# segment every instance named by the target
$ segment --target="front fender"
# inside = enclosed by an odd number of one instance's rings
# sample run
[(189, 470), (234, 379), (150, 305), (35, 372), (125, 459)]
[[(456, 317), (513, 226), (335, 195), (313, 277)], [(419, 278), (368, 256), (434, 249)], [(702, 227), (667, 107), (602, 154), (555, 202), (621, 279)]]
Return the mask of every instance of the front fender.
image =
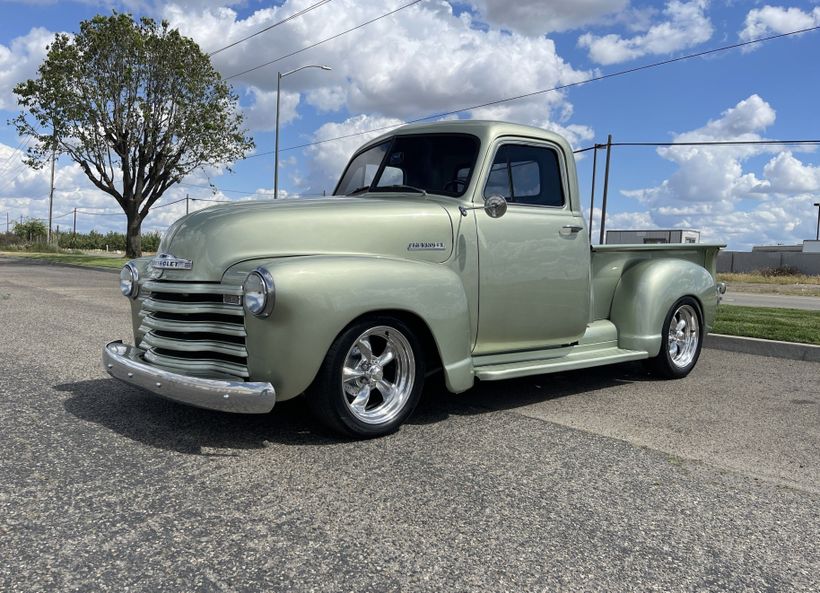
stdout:
[(624, 272), (614, 293), (610, 318), (618, 329), (619, 347), (627, 349), (645, 351), (652, 357), (659, 353), (662, 342), (661, 332), (665, 318), (673, 304), (683, 296), (692, 296), (699, 302), (704, 318), (705, 331), (709, 332), (714, 321), (717, 305), (717, 295), (714, 278), (705, 268), (687, 260), (669, 258), (645, 260), (633, 266)]
[(398, 310), (417, 316), (428, 326), (441, 359), (448, 388), (456, 393), (472, 387), (473, 377), (470, 350), (470, 328), (466, 294), (459, 276), (449, 268), (434, 263), (366, 256), (305, 256), (249, 261), (233, 266), (225, 275), (238, 284), (250, 270), (262, 266), (272, 274), (277, 299), (271, 317), (260, 318), (245, 314), (249, 371), (253, 380), (268, 381), (275, 387), (278, 400), (289, 399), (301, 393), (312, 383), (330, 346), (341, 331), (354, 319), (373, 311)]

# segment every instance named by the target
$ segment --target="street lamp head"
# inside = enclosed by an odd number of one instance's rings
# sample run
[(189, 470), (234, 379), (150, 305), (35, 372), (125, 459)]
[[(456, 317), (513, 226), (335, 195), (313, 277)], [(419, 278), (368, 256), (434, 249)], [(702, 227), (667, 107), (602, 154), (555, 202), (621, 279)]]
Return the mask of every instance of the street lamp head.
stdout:
[(333, 69), (329, 66), (325, 65), (320, 65), (319, 67), (323, 70), (327, 71), (331, 71)]

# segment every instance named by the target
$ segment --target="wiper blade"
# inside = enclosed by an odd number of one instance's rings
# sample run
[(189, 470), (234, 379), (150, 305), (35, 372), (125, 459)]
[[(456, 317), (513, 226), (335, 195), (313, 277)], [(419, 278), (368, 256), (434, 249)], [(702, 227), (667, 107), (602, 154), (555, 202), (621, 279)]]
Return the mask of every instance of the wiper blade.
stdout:
[(364, 186), (357, 188), (353, 190), (347, 194), (348, 196), (366, 192), (370, 190), (370, 186), (368, 185), (369, 186)]
[(374, 189), (384, 191), (413, 191), (421, 194), (426, 196), (428, 192), (424, 189), (413, 186), (407, 185), (392, 185), (390, 186), (378, 186)]

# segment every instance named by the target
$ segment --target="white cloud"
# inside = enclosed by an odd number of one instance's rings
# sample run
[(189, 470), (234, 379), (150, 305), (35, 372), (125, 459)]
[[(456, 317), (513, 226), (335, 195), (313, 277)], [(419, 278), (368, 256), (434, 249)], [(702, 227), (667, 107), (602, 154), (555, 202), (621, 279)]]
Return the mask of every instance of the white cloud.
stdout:
[[(654, 187), (623, 191), (623, 195), (639, 202), (644, 207), (642, 211), (622, 213), (623, 221), (636, 223), (642, 228), (694, 228), (702, 231), (702, 241), (728, 242), (732, 248), (747, 249), (754, 245), (769, 243), (798, 243), (811, 234), (813, 226), (810, 214), (813, 196), (820, 190), (820, 167), (804, 163), (788, 151), (766, 145), (745, 145), (741, 146), (682, 146), (658, 148), (657, 152), (663, 158), (676, 164), (678, 168), (670, 177)], [(675, 141), (687, 142), (731, 140), (762, 140), (762, 131), (775, 123), (775, 110), (758, 95), (752, 95), (698, 129), (676, 135)], [(774, 153), (773, 157), (758, 171), (748, 170), (748, 162), (752, 157)], [(606, 227), (614, 228), (610, 218)]]
[[(450, 5), (442, 0), (433, 0), (415, 6), (311, 50), (309, 54), (295, 56), (232, 79), (231, 83), (248, 85), (265, 92), (275, 89), (276, 73), (310, 63), (331, 65), (332, 71), (305, 70), (287, 79), (287, 91), (305, 93), (309, 103), (323, 112), (344, 109), (350, 114), (365, 113), (407, 119), (582, 80), (590, 74), (575, 69), (558, 55), (552, 40), (478, 29), (468, 13), (455, 16)], [(399, 0), (389, 2), (338, 0), (213, 57), (215, 66), (227, 77), (343, 31), (400, 6)], [(171, 4), (163, 9), (163, 16), (210, 51), (249, 34), (308, 5), (307, 0), (290, 0), (281, 6), (257, 10), (243, 20), (229, 8), (207, 9), (196, 13)], [(547, 93), (528, 103), (541, 113), (529, 120), (543, 120), (546, 107), (561, 112), (567, 103), (564, 93)]]
[(521, 0), (513, 2), (506, 0), (471, 0), (470, 4), (477, 9), (482, 19), (493, 26), (529, 35), (542, 35), (552, 32), (559, 32), (574, 29), (600, 21), (604, 17), (624, 9), (628, 4), (628, 0), (575, 0), (571, 2), (546, 2), (542, 0)]
[(768, 191), (774, 193), (812, 193), (816, 194), (820, 193), (820, 166), (806, 165), (796, 158), (789, 150), (779, 154), (765, 165), (763, 171), (767, 181), (765, 186)]
[(708, 6), (708, 0), (692, 0), (688, 2), (677, 0), (671, 0), (666, 6), (662, 14), (664, 21), (654, 24), (644, 33), (628, 38), (615, 34), (599, 36), (587, 32), (578, 39), (578, 45), (588, 49), (590, 59), (599, 64), (608, 65), (635, 59), (647, 55), (667, 54), (697, 45), (711, 39), (713, 27), (706, 13)]
[(743, 30), (739, 34), (739, 38), (743, 41), (747, 41), (770, 35), (790, 32), (820, 25), (820, 7), (816, 7), (810, 12), (794, 7), (789, 8), (767, 5), (762, 8), (757, 8), (750, 10), (746, 17)]
[[(245, 119), (243, 124), (253, 131), (270, 131), (275, 129), (276, 119), (276, 91), (265, 91), (252, 86), (248, 88), (247, 95), (254, 97), (251, 105), (242, 109)], [(282, 91), (280, 95), (280, 125), (284, 125), (298, 117), (297, 109), (300, 101), (300, 93), (294, 92)]]
[(0, 109), (13, 110), (17, 109), (17, 100), (13, 92), (14, 86), (18, 83), (34, 77), (39, 66), (46, 54), (46, 46), (52, 42), (55, 34), (41, 27), (37, 27), (30, 30), (28, 34), (13, 39), (8, 47), (0, 43)]

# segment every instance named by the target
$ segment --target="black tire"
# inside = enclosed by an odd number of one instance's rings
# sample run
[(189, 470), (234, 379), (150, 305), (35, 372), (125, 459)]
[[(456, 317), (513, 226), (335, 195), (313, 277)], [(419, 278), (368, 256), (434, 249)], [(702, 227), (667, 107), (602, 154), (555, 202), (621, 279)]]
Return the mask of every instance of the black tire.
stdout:
[[(418, 403), (423, 387), (425, 371), (424, 357), (419, 341), (410, 327), (400, 319), (391, 316), (379, 315), (361, 319), (351, 324), (338, 336), (329, 349), (314, 381), (306, 393), (309, 408), (320, 422), (337, 434), (359, 438), (374, 438), (395, 432), (410, 415)], [(388, 363), (380, 364), (389, 343), (395, 355)], [(370, 359), (364, 353), (364, 337), (371, 346)], [(346, 381), (342, 380), (344, 367), (353, 372)], [(392, 396), (383, 394), (383, 388), (396, 395)], [(391, 384), (396, 390), (387, 389)], [(354, 372), (362, 375), (354, 377)], [(368, 396), (363, 395), (368, 388)]]
[[(661, 349), (657, 356), (647, 361), (647, 367), (654, 373), (662, 377), (670, 379), (679, 379), (688, 375), (697, 363), (702, 347), (704, 336), (703, 316), (698, 302), (694, 298), (686, 296), (680, 299), (673, 304), (666, 316), (662, 329), (662, 338)], [(670, 335), (673, 322), (678, 326), (683, 322), (683, 327), (678, 329), (677, 336)]]

